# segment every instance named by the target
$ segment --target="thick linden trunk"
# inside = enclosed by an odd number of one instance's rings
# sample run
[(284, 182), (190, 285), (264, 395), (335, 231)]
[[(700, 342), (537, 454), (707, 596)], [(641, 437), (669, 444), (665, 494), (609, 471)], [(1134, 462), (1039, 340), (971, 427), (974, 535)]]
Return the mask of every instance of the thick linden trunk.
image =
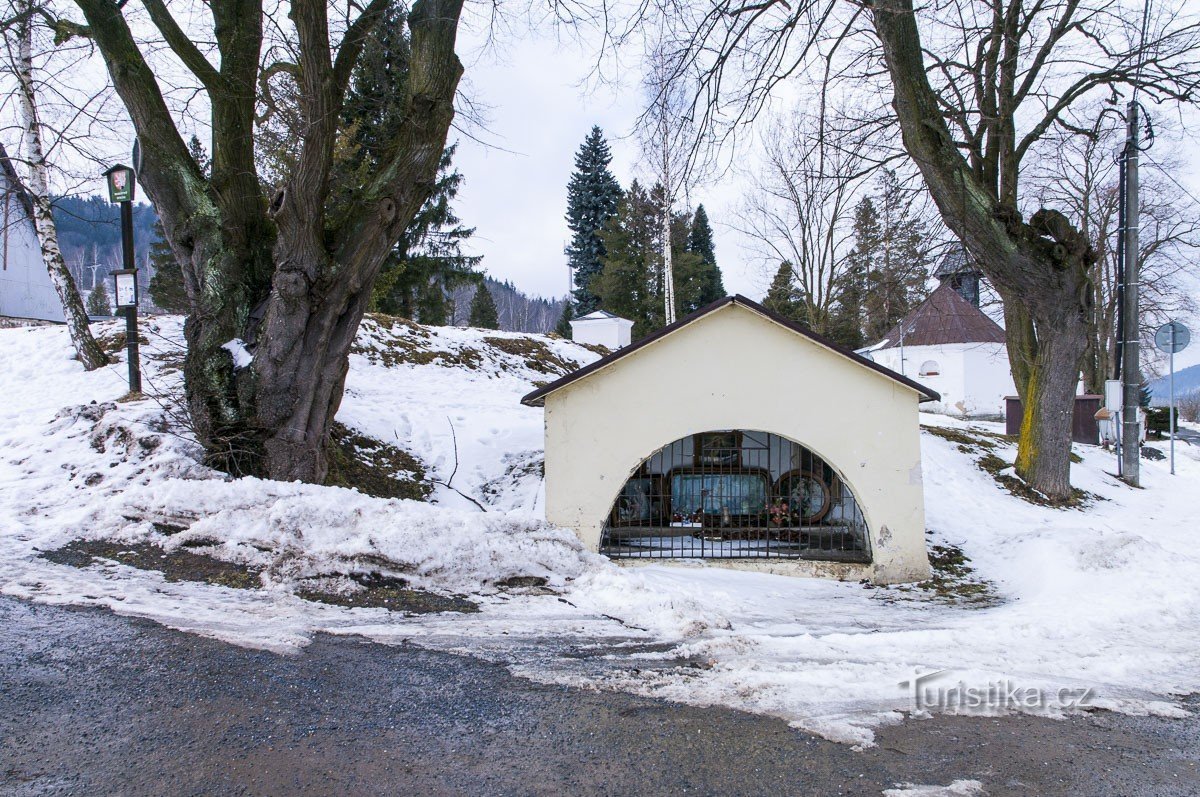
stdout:
[(1087, 340), (1082, 321), (1067, 311), (1056, 320), (1060, 328), (1053, 335), (1045, 335), (1040, 339), (1028, 371), (1023, 396), (1023, 414), (1015, 470), (1032, 488), (1057, 501), (1069, 501), (1072, 495), (1070, 483), (1070, 448), (1073, 415), (1080, 363), (1087, 345)]

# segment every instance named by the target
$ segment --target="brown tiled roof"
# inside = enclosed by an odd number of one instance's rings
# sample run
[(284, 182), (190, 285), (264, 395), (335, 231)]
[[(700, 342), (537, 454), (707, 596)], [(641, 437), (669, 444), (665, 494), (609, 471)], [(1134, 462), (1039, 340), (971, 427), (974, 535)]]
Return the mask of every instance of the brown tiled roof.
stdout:
[(966, 300), (948, 283), (943, 283), (920, 305), (912, 311), (884, 337), (884, 339), (870, 348), (875, 349), (894, 347), (900, 344), (902, 328), (904, 333), (903, 340), (905, 346), (937, 345), (959, 343), (1005, 343), (1005, 331), (978, 308)]
[(731, 304), (740, 305), (862, 366), (879, 373), (917, 392), (920, 396), (919, 402), (940, 400), (940, 394), (917, 382), (868, 359), (784, 317), (741, 295), (732, 295), (718, 300), (630, 345), (615, 351), (524, 396), (520, 403), (529, 406), (542, 406), (547, 395), (559, 389), (606, 367), (626, 356), (667, 336), (679, 329), (713, 312)]

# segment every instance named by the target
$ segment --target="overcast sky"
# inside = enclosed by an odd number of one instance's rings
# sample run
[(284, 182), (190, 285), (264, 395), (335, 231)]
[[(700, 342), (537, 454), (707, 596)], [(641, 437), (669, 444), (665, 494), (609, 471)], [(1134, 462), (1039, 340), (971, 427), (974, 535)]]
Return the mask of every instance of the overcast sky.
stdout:
[[(567, 291), (568, 275), (563, 249), (570, 237), (565, 220), (567, 183), (573, 170), (573, 156), (593, 124), (602, 127), (614, 154), (612, 170), (624, 188), (637, 174), (638, 148), (630, 133), (639, 110), (640, 94), (633, 75), (629, 87), (587, 86), (593, 55), (577, 42), (556, 43), (548, 34), (507, 46), (505, 53), (473, 53), (464, 47), (469, 96), (489, 105), (487, 130), (479, 134), (491, 147), (460, 134), (455, 164), (466, 180), (456, 205), (463, 222), (477, 228), (474, 252), (484, 256), (482, 266), (493, 278), (509, 280), (526, 293), (559, 297)], [(691, 204), (704, 203), (714, 227), (718, 259), (728, 291), (759, 297), (766, 288), (760, 265), (745, 265), (746, 253), (723, 223), (730, 221), (741, 193), (737, 178), (729, 175), (719, 186), (701, 186), (693, 195)]]

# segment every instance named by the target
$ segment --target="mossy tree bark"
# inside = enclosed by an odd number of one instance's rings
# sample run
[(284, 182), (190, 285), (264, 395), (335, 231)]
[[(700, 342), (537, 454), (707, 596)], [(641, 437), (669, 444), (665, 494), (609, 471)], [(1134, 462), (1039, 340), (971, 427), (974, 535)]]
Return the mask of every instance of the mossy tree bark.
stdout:
[[(261, 65), (263, 10), (260, 0), (226, 0), (210, 3), (219, 66), (214, 66), (174, 21), (162, 0), (145, 0), (144, 6), (164, 41), (208, 95), (212, 110), (212, 174), (207, 179), (188, 151), (154, 75), (115, 0), (76, 0), (137, 131), (144, 158), (139, 180), (159, 213), (166, 238), (182, 269), (190, 307), (185, 327), (188, 349), (184, 372), (189, 413), (211, 463), (232, 473), (317, 482), (326, 476), (330, 429), (342, 395), (349, 351), (382, 263), (432, 189), (453, 115), (453, 99), (463, 70), (454, 50), (462, 0), (416, 0), (408, 16), (412, 47), (403, 127), (370, 183), (355, 189), (348, 209), (332, 219), (327, 210), (340, 111), (362, 45), (382, 16), (388, 0), (371, 0), (334, 48), (324, 0), (292, 0), (289, 13), (295, 27), (295, 61)], [(272, 197), (267, 197), (255, 167), (255, 112), (264, 85), (274, 73), (293, 77), (303, 125), (295, 168)], [(238, 368), (233, 355), (240, 345), (252, 353), (250, 365)]]

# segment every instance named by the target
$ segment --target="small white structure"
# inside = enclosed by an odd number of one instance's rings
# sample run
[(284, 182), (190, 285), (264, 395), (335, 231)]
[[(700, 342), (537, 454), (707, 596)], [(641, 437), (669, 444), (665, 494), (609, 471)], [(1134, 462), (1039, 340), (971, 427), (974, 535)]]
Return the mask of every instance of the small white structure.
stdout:
[(619, 317), (602, 310), (598, 310), (570, 322), (573, 340), (579, 343), (603, 346), (611, 350), (616, 350), (630, 345), (633, 321)]
[(0, 317), (62, 322), (64, 318), (61, 303), (51, 282), (41, 254), (41, 250), (34, 225), (32, 205), (2, 145), (0, 145)]
[(916, 379), (940, 393), (941, 401), (924, 406), (925, 410), (967, 417), (1002, 417), (1005, 411), (1005, 397), (1015, 393), (1003, 329), (979, 309), (979, 275), (967, 266), (965, 252), (946, 255), (935, 274), (942, 282), (924, 302), (912, 311), (882, 339), (859, 353), (888, 368)]
[(808, 331), (740, 295), (723, 299), (653, 334), (523, 397), (524, 405), (545, 406), (546, 514), (551, 523), (574, 529), (586, 546), (627, 562), (709, 558), (726, 566), (889, 583), (927, 578), (918, 403), (939, 400), (935, 392)]

